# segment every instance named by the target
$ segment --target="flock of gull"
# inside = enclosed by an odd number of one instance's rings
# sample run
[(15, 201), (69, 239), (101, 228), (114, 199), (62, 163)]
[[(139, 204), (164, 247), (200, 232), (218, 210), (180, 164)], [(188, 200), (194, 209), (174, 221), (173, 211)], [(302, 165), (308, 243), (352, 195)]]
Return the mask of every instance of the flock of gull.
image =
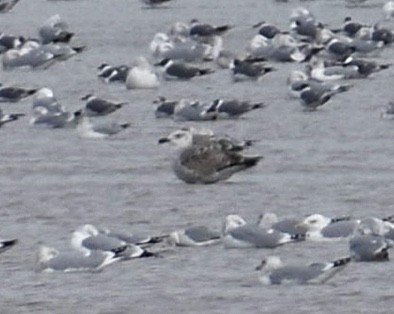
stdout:
[[(224, 36), (237, 26), (227, 25), (214, 26), (194, 19), (188, 23), (176, 22), (165, 32), (158, 32), (149, 44), (150, 57), (137, 57), (132, 65), (112, 65), (105, 63), (97, 66), (97, 76), (105, 84), (124, 84), (127, 89), (158, 89), (163, 80), (202, 80), (218, 71), (228, 71), (235, 89), (239, 81), (256, 81), (268, 78), (272, 71), (277, 71), (276, 63), (300, 63), (300, 69), (289, 72), (287, 83), (289, 93), (305, 112), (318, 110), (338, 94), (357, 88), (355, 79), (363, 79), (390, 68), (390, 64), (382, 63), (376, 58), (383, 49), (390, 49), (394, 40), (394, 32), (378, 23), (369, 25), (347, 18), (338, 28), (333, 28), (320, 21), (308, 10), (300, 7), (293, 10), (290, 19), (290, 29), (282, 30), (273, 24), (262, 22), (255, 24), (256, 34), (241, 53), (224, 49)], [(97, 271), (117, 261), (164, 256), (166, 245), (185, 246), (206, 246), (222, 243), (225, 248), (251, 248), (274, 249), (283, 245), (301, 245), (305, 241), (349, 241), (349, 256), (322, 263), (303, 265), (284, 265), (277, 256), (268, 256), (256, 268), (260, 273), (261, 282), (269, 285), (292, 281), (298, 283), (323, 283), (353, 261), (361, 262), (388, 261), (390, 248), (394, 240), (394, 217), (373, 217), (356, 219), (351, 217), (328, 217), (318, 214), (303, 217), (279, 219), (274, 213), (265, 213), (251, 224), (235, 213), (224, 218), (222, 231), (211, 230), (205, 226), (194, 226), (163, 235), (143, 236), (101, 228), (88, 224), (79, 227), (71, 236), (72, 251), (62, 253), (41, 243), (37, 259), (37, 271)], [(177, 178), (189, 184), (211, 184), (228, 179), (234, 174), (253, 167), (263, 160), (263, 156), (247, 152), (254, 144), (253, 140), (239, 140), (225, 134), (216, 134), (207, 128), (182, 127), (157, 140), (161, 143), (172, 143), (175, 147), (172, 162), (172, 168)], [(0, 85), (0, 101), (6, 104), (32, 98), (31, 113), (4, 113), (0, 109), (0, 126), (30, 114), (30, 125), (51, 128), (73, 128), (83, 138), (104, 138), (115, 135), (128, 128), (130, 124), (107, 120), (107, 116), (127, 105), (127, 102), (114, 102), (88, 94), (81, 98), (85, 103), (84, 107), (74, 112), (68, 111), (56, 98), (53, 91), (46, 87), (34, 88)], [(75, 44), (75, 34), (59, 15), (53, 15), (38, 28), (38, 38), (28, 38), (22, 35), (0, 33), (0, 51), (4, 75), (21, 67), (42, 70), (84, 52), (85, 45)], [(154, 114), (158, 118), (170, 118), (176, 121), (211, 121), (221, 119), (236, 119), (255, 110), (263, 110), (265, 103), (236, 99), (214, 99), (210, 101), (184, 98), (175, 100), (161, 96), (153, 101), (156, 107)], [(0, 0), (0, 12), (5, 13), (13, 9), (19, 0)], [(154, 8), (166, 5), (171, 0), (143, 0), (144, 4)], [(1, 241), (0, 253), (17, 244), (17, 239)], [(394, 15), (394, 6), (391, 0), (385, 4), (384, 11), (388, 19)], [(389, 104), (381, 117), (394, 118), (394, 104)]]

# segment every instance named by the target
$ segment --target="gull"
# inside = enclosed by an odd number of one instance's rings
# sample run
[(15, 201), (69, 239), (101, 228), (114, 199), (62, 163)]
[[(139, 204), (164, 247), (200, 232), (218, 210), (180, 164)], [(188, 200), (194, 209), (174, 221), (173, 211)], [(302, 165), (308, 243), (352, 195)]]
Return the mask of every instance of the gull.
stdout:
[(94, 226), (90, 224), (86, 224), (81, 226), (74, 231), (72, 235), (71, 242), (72, 247), (87, 255), (92, 251), (117, 252), (120, 252), (117, 254), (125, 259), (129, 259), (147, 257), (154, 256), (154, 254), (150, 252), (143, 249), (137, 245), (121, 240), (117, 237), (112, 236), (102, 233)]
[(258, 248), (268, 248), (272, 249), (284, 244), (304, 240), (303, 236), (298, 234), (292, 235), (278, 231), (272, 228), (268, 229), (260, 227), (258, 224), (254, 224), (246, 223), (244, 219), (238, 215), (231, 214), (226, 217), (223, 228), (223, 243), (226, 248), (247, 248), (251, 247)]
[(260, 64), (255, 64), (245, 61), (238, 59), (234, 59), (232, 63), (230, 65), (230, 69), (232, 72), (233, 77), (234, 81), (239, 81), (244, 79), (248, 79), (257, 80), (264, 76), (266, 74), (275, 70), (273, 67)]
[(76, 123), (76, 130), (80, 137), (85, 138), (90, 138), (97, 139), (106, 138), (114, 135), (130, 127), (130, 123), (119, 123), (112, 121), (98, 121), (95, 123), (90, 120), (84, 113), (82, 110), (77, 110), (79, 111), (74, 112), (74, 119)]
[(39, 35), (42, 43), (47, 44), (53, 42), (59, 42), (68, 43), (74, 35), (74, 33), (68, 31), (68, 26), (66, 22), (61, 18), (59, 14), (55, 14), (45, 21), (43, 25), (39, 29)]
[(351, 261), (350, 257), (343, 258), (330, 262), (317, 262), (307, 265), (284, 265), (278, 256), (269, 256), (262, 260), (261, 264), (256, 267), (256, 270), (260, 271), (259, 278), (260, 282), (265, 285), (290, 283), (297, 284), (319, 284), (324, 283), (336, 274), (344, 269), (345, 266)]
[(87, 94), (80, 99), (82, 100), (86, 100), (85, 109), (84, 108), (84, 113), (86, 117), (91, 117), (104, 116), (116, 111), (126, 104), (125, 102), (119, 103), (112, 102), (102, 98), (97, 97), (91, 94)]
[(147, 60), (147, 59), (143, 57), (139, 57), (131, 68), (129, 69), (125, 83), (128, 89), (155, 89), (159, 87), (160, 83), (158, 77), (155, 72), (153, 68)]
[(98, 69), (98, 77), (104, 81), (106, 83), (119, 81), (120, 82), (126, 82), (127, 76), (130, 69), (130, 67), (126, 65), (114, 66), (112, 66), (106, 63), (102, 63), (97, 69)]
[(178, 178), (187, 183), (203, 183), (208, 184), (228, 179), (234, 174), (252, 167), (256, 165), (262, 157), (255, 155), (249, 156), (241, 154), (241, 152), (233, 150), (224, 143), (213, 139), (206, 143), (193, 143), (193, 132), (186, 130), (176, 130), (167, 137), (159, 139), (159, 143), (171, 142), (178, 148), (176, 157), (173, 161), (173, 170)]
[(2, 84), (0, 84), (0, 102), (17, 102), (27, 97), (36, 93), (38, 89), (30, 89), (13, 86), (2, 86)]
[(307, 239), (318, 241), (327, 240), (336, 240), (348, 237), (353, 235), (360, 224), (360, 220), (353, 220), (349, 217), (331, 218), (324, 216), (320, 214), (312, 214), (301, 221), (297, 226), (300, 231), (305, 230)]
[(357, 235), (353, 237), (349, 240), (349, 248), (351, 253), (351, 257), (356, 261), (362, 262), (379, 261), (389, 261), (389, 253), (388, 251), (392, 246), (393, 241), (387, 239), (381, 236), (372, 234), (363, 234), (361, 235)]
[(164, 59), (155, 65), (163, 66), (164, 76), (166, 79), (174, 79), (187, 80), (192, 78), (198, 76), (206, 75), (215, 72), (211, 69), (207, 68), (201, 68), (194, 66), (189, 65), (179, 61), (175, 61), (170, 59)]
[(51, 247), (40, 245), (39, 247), (36, 264), (36, 270), (46, 272), (62, 271), (63, 272), (96, 272), (100, 271), (105, 267), (123, 258), (117, 254), (122, 252), (118, 252), (90, 251), (87, 255), (77, 251), (69, 252), (61, 252)]
[(180, 246), (206, 246), (216, 244), (221, 241), (221, 236), (219, 232), (212, 230), (205, 226), (194, 226), (175, 231), (170, 233), (168, 238), (168, 242), (173, 245)]

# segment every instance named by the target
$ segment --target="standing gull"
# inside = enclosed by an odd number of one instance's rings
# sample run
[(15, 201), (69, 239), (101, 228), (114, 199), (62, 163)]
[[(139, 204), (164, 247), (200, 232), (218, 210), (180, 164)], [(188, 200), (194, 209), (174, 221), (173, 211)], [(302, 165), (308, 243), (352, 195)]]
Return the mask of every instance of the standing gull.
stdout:
[(213, 183), (230, 178), (233, 174), (257, 165), (262, 156), (248, 156), (244, 155), (239, 152), (230, 149), (223, 142), (212, 140), (207, 143), (193, 144), (193, 133), (187, 130), (177, 130), (165, 138), (160, 138), (159, 143), (171, 142), (178, 148), (176, 157), (173, 161), (173, 169), (177, 177), (187, 183), (204, 183), (206, 184)]
[(307, 265), (284, 265), (278, 256), (269, 256), (262, 260), (261, 264), (256, 267), (256, 270), (260, 271), (259, 279), (263, 285), (288, 283), (303, 284), (318, 284), (326, 282), (328, 280), (343, 269), (352, 259), (348, 257), (329, 262), (321, 263), (314, 263)]

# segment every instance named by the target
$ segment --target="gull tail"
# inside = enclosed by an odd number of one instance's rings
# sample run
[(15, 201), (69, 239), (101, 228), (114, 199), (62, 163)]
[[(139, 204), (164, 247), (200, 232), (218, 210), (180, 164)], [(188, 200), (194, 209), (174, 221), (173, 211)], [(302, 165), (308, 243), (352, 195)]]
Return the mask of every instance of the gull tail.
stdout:
[(344, 266), (350, 262), (351, 261), (351, 257), (344, 257), (346, 258), (337, 259), (339, 260), (332, 261), (333, 267), (337, 267)]
[(19, 241), (16, 239), (13, 239), (9, 240), (1, 240), (0, 243), (0, 252), (4, 252), (4, 251), (9, 249), (17, 243)]
[(204, 75), (212, 73), (214, 73), (214, 70), (207, 68), (205, 69), (199, 69), (198, 74), (199, 75), (201, 76)]

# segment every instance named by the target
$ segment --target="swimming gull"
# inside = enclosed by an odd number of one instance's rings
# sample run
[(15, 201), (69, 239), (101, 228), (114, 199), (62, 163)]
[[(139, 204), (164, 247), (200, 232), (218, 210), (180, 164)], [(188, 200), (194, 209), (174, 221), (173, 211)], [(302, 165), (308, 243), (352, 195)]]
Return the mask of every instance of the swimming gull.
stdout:
[(154, 256), (155, 254), (145, 250), (138, 246), (132, 243), (121, 240), (117, 237), (115, 237), (102, 233), (94, 226), (90, 224), (85, 224), (73, 232), (71, 240), (72, 247), (86, 254), (92, 251), (119, 252), (118, 255), (124, 258), (122, 259), (129, 259), (147, 257)]
[(123, 258), (116, 252), (90, 251), (87, 255), (77, 251), (67, 252), (61, 252), (51, 247), (40, 245), (37, 258), (36, 267), (37, 271), (50, 272), (58, 271), (67, 272), (96, 272), (100, 271), (105, 267)]
[(18, 240), (16, 239), (11, 239), (3, 240), (5, 239), (1, 240), (0, 241), (0, 253), (2, 253), (11, 248), (16, 244), (17, 244)]
[(76, 128), (78, 133), (80, 137), (87, 138), (93, 138), (97, 139), (104, 138), (117, 134), (122, 131), (130, 127), (130, 123), (119, 123), (112, 121), (103, 121), (105, 120), (97, 121), (92, 121), (86, 116), (82, 110), (77, 110), (79, 111), (74, 112), (74, 119), (77, 124)]
[(327, 240), (336, 240), (352, 236), (358, 227), (361, 221), (352, 219), (349, 217), (331, 218), (324, 216), (320, 214), (312, 214), (302, 220), (296, 227), (301, 231), (305, 231), (307, 239), (318, 241)]
[(86, 117), (91, 117), (104, 116), (114, 112), (119, 109), (124, 105), (128, 103), (124, 102), (120, 102), (122, 103), (116, 102), (117, 103), (101, 98), (97, 97), (91, 94), (87, 94), (80, 99), (86, 101), (84, 112), (84, 113)]
[(292, 235), (280, 232), (272, 228), (268, 229), (261, 227), (257, 224), (246, 223), (244, 219), (238, 215), (233, 214), (226, 216), (223, 227), (223, 243), (226, 248), (248, 248), (252, 247), (257, 248), (268, 248), (272, 249), (287, 243), (301, 241), (305, 239), (302, 235), (296, 234)]
[(139, 57), (135, 62), (133, 66), (129, 69), (125, 83), (128, 89), (155, 89), (159, 87), (160, 83), (158, 77), (153, 68), (145, 57)]
[(319, 284), (324, 283), (336, 274), (344, 269), (344, 268), (351, 260), (350, 256), (330, 262), (317, 262), (307, 265), (284, 265), (278, 256), (269, 256), (262, 260), (261, 264), (256, 267), (256, 270), (260, 271), (259, 278), (260, 282), (265, 285), (278, 284), (287, 284), (291, 283), (296, 284)]
[(18, 113), (4, 114), (1, 108), (0, 111), (0, 127), (1, 127), (5, 124), (10, 122), (15, 121), (20, 117), (22, 117), (26, 115), (23, 113)]
[(204, 183), (206, 184), (213, 183), (230, 178), (233, 174), (247, 169), (256, 165), (262, 157), (257, 155), (253, 156), (242, 155), (239, 151), (235, 151), (219, 141), (213, 139), (207, 143), (201, 143), (197, 144), (193, 143), (193, 133), (187, 130), (178, 130), (171, 133), (168, 137), (159, 139), (159, 143), (172, 142), (177, 148), (177, 154), (173, 162), (173, 169), (177, 177), (187, 183)]
[(0, 84), (0, 102), (17, 102), (27, 97), (36, 93), (38, 89), (33, 89), (23, 88), (15, 86), (2, 86), (2, 84)]
[(163, 66), (163, 74), (166, 79), (174, 79), (187, 80), (192, 78), (196, 76), (200, 76), (209, 74), (215, 72), (209, 68), (201, 68), (194, 66), (192, 66), (182, 62), (169, 59), (164, 59), (155, 65)]
[(216, 244), (221, 241), (221, 236), (220, 232), (212, 230), (205, 226), (193, 226), (180, 230), (174, 231), (169, 234), (168, 242), (173, 245), (180, 246), (206, 246)]
[(119, 81), (120, 82), (126, 82), (127, 77), (130, 67), (126, 65), (112, 66), (106, 63), (102, 63), (97, 69), (98, 69), (98, 77), (104, 81), (106, 83)]

